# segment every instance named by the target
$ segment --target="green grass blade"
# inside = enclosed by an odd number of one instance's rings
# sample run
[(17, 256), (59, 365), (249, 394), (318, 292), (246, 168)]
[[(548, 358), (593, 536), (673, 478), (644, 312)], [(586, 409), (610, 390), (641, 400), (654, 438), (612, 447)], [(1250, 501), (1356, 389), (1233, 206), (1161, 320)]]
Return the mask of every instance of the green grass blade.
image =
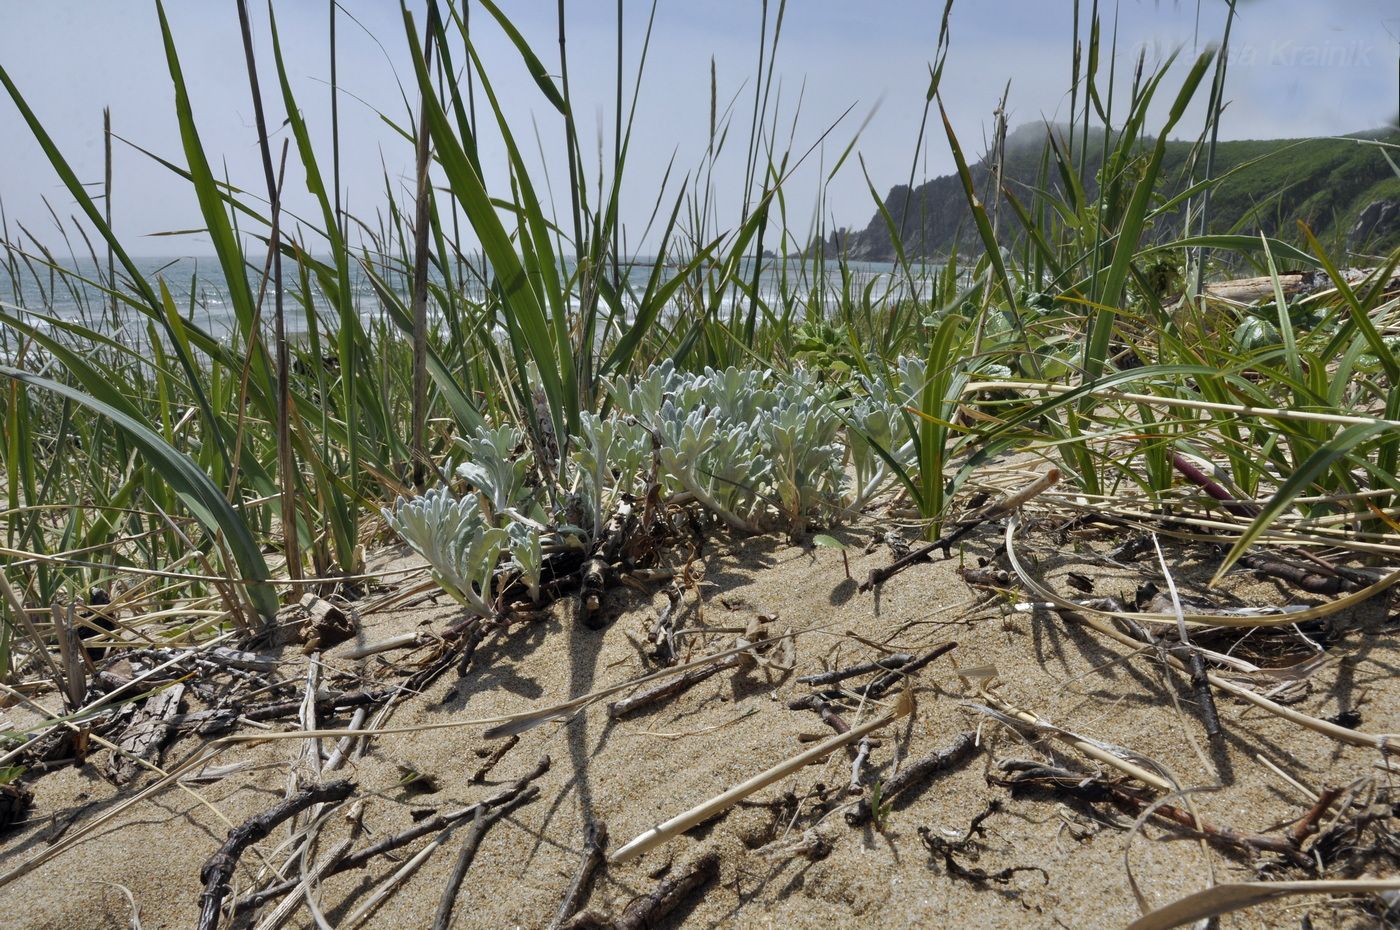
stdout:
[(1212, 585), (1218, 583), (1224, 575), (1260, 536), (1264, 534), (1278, 517), (1322, 475), (1359, 445), (1390, 428), (1386, 423), (1372, 423), (1350, 427), (1342, 431), (1301, 463), (1278, 489), (1256, 519), (1244, 532), (1226, 556), (1211, 581)]
[(155, 469), (208, 532), (221, 534), (233, 555), (244, 580), (251, 582), (248, 591), (258, 614), (268, 623), (274, 619), (278, 606), (266, 563), (245, 522), (229, 504), (221, 491), (190, 457), (169, 445), (160, 435), (120, 406), (51, 379), (6, 366), (0, 366), (0, 375), (49, 392), (85, 407), (112, 422), (141, 451), (150, 467)]

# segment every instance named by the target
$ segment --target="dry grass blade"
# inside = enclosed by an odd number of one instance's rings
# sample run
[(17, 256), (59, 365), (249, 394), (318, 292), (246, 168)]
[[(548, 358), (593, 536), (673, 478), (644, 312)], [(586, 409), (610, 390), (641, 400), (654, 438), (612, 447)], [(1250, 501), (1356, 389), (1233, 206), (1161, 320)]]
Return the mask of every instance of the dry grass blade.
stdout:
[[(991, 710), (1005, 717), (1021, 723), (1055, 737), (1081, 753), (1144, 783), (1164, 791), (1173, 791), (1177, 788), (1170, 781), (1096, 742), (1057, 726), (1034, 714), (1018, 707), (989, 691), (983, 690), (979, 696)], [(976, 704), (971, 704), (972, 709), (978, 709)]]
[[(1329, 616), (1360, 605), (1400, 583), (1400, 570), (1395, 570), (1366, 588), (1320, 606), (1268, 616), (1220, 614), (1183, 614), (1181, 619), (1188, 624), (1223, 627), (1246, 628), (1289, 626)], [(1064, 598), (1047, 588), (1032, 576), (1015, 554), (1014, 540), (1021, 521), (1014, 515), (1006, 525), (1007, 556), (1022, 585), (1035, 597), (1060, 609), (1088, 615), (1142, 622), (1177, 625), (1178, 617), (1169, 613), (1107, 611), (1084, 606)]]
[(1400, 891), (1400, 878), (1385, 879), (1323, 880), (1238, 883), (1219, 885), (1187, 896), (1144, 915), (1128, 926), (1127, 930), (1167, 930), (1260, 904), (1279, 897), (1315, 894), (1358, 894)]
[[(1327, 737), (1346, 744), (1372, 748), (1387, 753), (1400, 738), (1400, 734), (1372, 734), (1353, 729), (1294, 710), (1214, 673), (1206, 673), (1209, 684), (1269, 712)], [(1099, 620), (1072, 607), (1064, 616), (1084, 625), (1107, 637), (1136, 650), (1146, 645)], [(1190, 673), (1186, 665), (1174, 656), (1167, 655), (1164, 660), (1179, 670)]]
[[(1216, 402), (1122, 391), (1110, 388), (1097, 392), (1096, 396), (1100, 401), (1121, 400), (1137, 403), (1231, 413), (1240, 416), (1258, 416), (1347, 426), (1364, 425), (1378, 425), (1400, 429), (1400, 421), (1381, 418)], [(971, 394), (992, 390), (1038, 390), (1053, 394), (1063, 394), (1078, 390), (1078, 385), (1028, 381), (997, 380), (974, 380), (964, 388), (964, 394)]]
[(796, 756), (782, 762), (699, 805), (648, 830), (623, 846), (608, 859), (614, 863), (626, 862), (708, 820), (723, 813), (748, 796), (845, 746), (913, 712), (914, 704), (912, 693), (905, 690), (894, 708), (877, 718), (831, 738)]

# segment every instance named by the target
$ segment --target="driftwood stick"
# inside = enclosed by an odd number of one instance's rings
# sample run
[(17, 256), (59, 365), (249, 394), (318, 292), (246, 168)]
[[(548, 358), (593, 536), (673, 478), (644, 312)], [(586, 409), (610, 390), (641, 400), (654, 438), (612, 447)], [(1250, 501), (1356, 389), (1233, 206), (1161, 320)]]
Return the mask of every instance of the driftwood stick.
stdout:
[(560, 930), (576, 913), (589, 894), (595, 874), (604, 861), (608, 835), (606, 825), (601, 822), (593, 822), (586, 825), (583, 856), (578, 870), (562, 901), (558, 912), (548, 930)]
[(1291, 562), (1270, 554), (1253, 553), (1244, 556), (1238, 561), (1242, 566), (1270, 577), (1277, 578), (1309, 593), (1328, 595), (1334, 595), (1344, 591), (1356, 590), (1365, 586), (1335, 570), (1330, 573), (1320, 566), (1310, 568)]
[(645, 897), (632, 901), (615, 923), (617, 930), (646, 930), (655, 926), (693, 892), (713, 880), (719, 874), (720, 858), (717, 852), (712, 850), (703, 853), (690, 863), (659, 883), (655, 891)]
[(866, 593), (914, 563), (926, 560), (935, 550), (942, 549), (945, 554), (945, 558), (950, 557), (950, 547), (967, 535), (984, 521), (983, 520), (965, 522), (952, 532), (916, 549), (910, 551), (887, 566), (872, 569), (866, 580), (859, 585), (859, 592)]
[(832, 684), (848, 678), (878, 671), (886, 671), (903, 666), (913, 660), (912, 654), (896, 653), (874, 660), (822, 673), (797, 677), (797, 683), (818, 686)]
[[(428, 818), (399, 833), (345, 856), (327, 875), (331, 875), (363, 867), (379, 855), (395, 850), (424, 836), (449, 827), (474, 814), (478, 807), (489, 808), (507, 803), (526, 789), (532, 781), (548, 771), (550, 763), (549, 757), (545, 755), (531, 773), (511, 783), (478, 804)], [(235, 914), (255, 908), (296, 888), (300, 879), (288, 879), (243, 897), (234, 906)]]
[(475, 784), (482, 784), (490, 772), (512, 748), (519, 743), (520, 737), (516, 734), (492, 749), (481, 766), (472, 775), (470, 781)]
[(848, 788), (848, 793), (853, 795), (861, 793), (863, 789), (862, 780), (863, 770), (871, 749), (871, 740), (867, 737), (860, 741), (851, 769), (851, 779)]
[[(200, 872), (204, 887), (200, 899), (202, 907), (197, 930), (215, 930), (218, 924), (222, 903), (229, 890), (229, 883), (241, 855), (246, 848), (264, 838), (279, 824), (315, 804), (342, 801), (354, 791), (355, 785), (346, 779), (326, 784), (310, 786), (230, 831), (227, 840), (206, 862)], [(300, 882), (293, 880), (293, 887)]]
[(383, 640), (362, 645), (338, 655), (337, 658), (348, 660), (356, 660), (389, 651), (407, 648), (417, 648), (431, 643), (435, 637), (427, 633), (420, 631), (403, 633)]
[(1198, 705), (1208, 737), (1213, 740), (1219, 740), (1223, 734), (1218, 711), (1210, 685), (1203, 657), (1198, 649), (1190, 649), (1187, 660), (1194, 697)]
[(638, 692), (609, 705), (608, 711), (611, 719), (619, 719), (645, 707), (681, 693), (722, 671), (739, 667), (746, 659), (746, 653), (737, 653), (711, 665), (693, 669), (669, 679), (665, 679)]
[[(816, 711), (822, 720), (838, 734), (843, 734), (849, 731), (849, 724), (838, 714), (818, 695), (809, 695), (803, 698), (788, 703), (788, 707), (793, 710), (808, 709)], [(878, 738), (867, 737), (861, 740), (861, 745), (868, 744), (873, 749), (883, 745)], [(821, 740), (820, 734), (799, 735), (800, 742), (816, 742)], [(854, 760), (858, 751), (856, 747), (848, 744), (846, 748)]]
[(668, 602), (659, 612), (652, 629), (650, 637), (653, 643), (653, 653), (670, 665), (675, 656), (675, 644), (674, 639), (677, 632), (676, 621), (679, 609), (683, 602), (681, 589), (674, 583), (664, 589)]
[(917, 673), (933, 661), (956, 648), (958, 644), (955, 640), (937, 646), (924, 655), (908, 663), (885, 674), (866, 689), (864, 695), (867, 700), (875, 700), (881, 698), (891, 689), (901, 684), (906, 678)]
[(511, 783), (492, 796), (468, 808), (429, 818), (397, 835), (389, 837), (346, 857), (336, 871), (342, 871), (363, 866), (380, 854), (396, 849), (420, 837), (451, 825), (473, 814), (478, 807), (489, 808), (508, 803), (525, 790), (530, 783), (548, 770), (550, 763), (549, 756), (544, 756), (533, 772)]
[(848, 732), (850, 728), (848, 723), (828, 705), (824, 702), (818, 701), (816, 709), (823, 722), (832, 728), (836, 733), (841, 734)]
[(1312, 808), (1289, 829), (1289, 837), (1295, 846), (1300, 848), (1305, 840), (1313, 833), (1317, 831), (1320, 821), (1334, 801), (1343, 794), (1343, 789), (1336, 787), (1328, 787), (1321, 792)]
[(432, 926), (433, 930), (447, 930), (451, 923), (452, 912), (462, 883), (485, 833), (495, 822), (514, 809), (535, 799), (539, 794), (539, 788), (532, 785), (515, 797), (499, 806), (488, 810), (478, 805), (470, 827), (461, 848), (453, 870), (445, 886)]
[[(346, 736), (339, 741), (322, 768), (323, 775), (328, 772), (335, 771), (344, 763), (355, 743), (356, 737)], [(360, 707), (355, 710), (347, 727), (350, 730), (357, 730), (362, 728), (368, 715), (366, 707)]]
[(383, 902), (398, 891), (435, 852), (447, 840), (447, 833), (443, 832), (437, 836), (406, 860), (387, 878), (378, 884), (341, 922), (341, 926), (354, 930), (371, 917)]
[(914, 563), (927, 559), (935, 550), (942, 549), (946, 558), (950, 556), (952, 546), (982, 524), (998, 519), (1014, 511), (1058, 482), (1060, 477), (1059, 469), (1052, 467), (1047, 472), (1024, 487), (999, 501), (975, 517), (960, 524), (956, 529), (940, 538), (908, 553), (887, 566), (871, 570), (866, 581), (859, 586), (860, 592), (867, 592)]
[[(921, 670), (933, 661), (957, 647), (956, 641), (941, 644), (919, 658), (910, 660), (892, 669), (864, 689), (861, 693), (864, 699), (871, 700), (879, 699), (895, 686), (901, 684), (905, 679)], [(842, 732), (830, 718), (833, 714), (826, 702), (844, 697), (848, 693), (840, 689), (829, 689), (789, 701), (787, 707), (792, 710), (810, 709), (819, 712), (825, 722)]]
[(472, 821), (451, 874), (444, 888), (432, 926), (434, 930), (445, 930), (450, 925), (452, 912), (458, 892), (482, 837), (487, 829), (485, 809), (477, 806)]
[[(884, 783), (881, 793), (883, 798), (893, 799), (934, 773), (952, 768), (961, 764), (973, 755), (976, 748), (976, 741), (973, 732), (960, 732), (949, 746), (934, 751), (910, 763), (903, 769)], [(869, 797), (861, 800), (855, 809), (846, 813), (846, 821), (852, 826), (861, 826), (873, 819), (873, 808)]]

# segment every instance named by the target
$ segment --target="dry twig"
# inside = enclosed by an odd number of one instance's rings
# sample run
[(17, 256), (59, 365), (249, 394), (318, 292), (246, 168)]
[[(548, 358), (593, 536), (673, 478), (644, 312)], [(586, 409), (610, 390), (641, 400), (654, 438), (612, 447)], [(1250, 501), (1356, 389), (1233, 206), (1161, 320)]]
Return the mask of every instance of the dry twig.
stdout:
[[(549, 757), (545, 755), (531, 773), (511, 783), (487, 799), (465, 808), (428, 818), (397, 834), (388, 837), (344, 857), (334, 868), (327, 871), (326, 877), (362, 867), (380, 855), (402, 847), (415, 840), (453, 825), (475, 814), (478, 808), (489, 808), (507, 803), (526, 790), (530, 783), (548, 770), (550, 763)], [(239, 914), (296, 889), (301, 879), (287, 879), (244, 897), (235, 904), (234, 912)]]
[(310, 786), (230, 831), (228, 839), (206, 862), (200, 873), (205, 887), (201, 895), (201, 911), (197, 930), (216, 930), (223, 900), (229, 890), (229, 883), (242, 852), (249, 846), (266, 837), (277, 825), (312, 805), (343, 800), (353, 792), (355, 785), (346, 779), (325, 784)]
[(693, 892), (718, 876), (720, 862), (718, 852), (706, 851), (672, 875), (662, 880), (651, 894), (631, 902), (618, 919), (612, 920), (594, 910), (582, 911), (563, 925), (561, 930), (646, 930), (655, 926)]
[(573, 917), (587, 897), (597, 870), (605, 862), (608, 837), (606, 825), (600, 822), (591, 822), (585, 828), (584, 853), (579, 868), (562, 901), (558, 912), (549, 930), (559, 930)]
[[(881, 797), (887, 799), (895, 799), (912, 787), (935, 773), (958, 766), (971, 757), (977, 748), (975, 736), (972, 732), (960, 732), (948, 746), (934, 751), (908, 764), (881, 786)], [(862, 826), (873, 818), (874, 811), (870, 797), (861, 800), (855, 809), (846, 813), (846, 820), (852, 826)]]
[(500, 806), (489, 809), (478, 807), (463, 843), (453, 870), (445, 886), (432, 926), (434, 930), (447, 930), (451, 922), (451, 916), (460, 887), (473, 860), (480, 843), (487, 830), (498, 820), (516, 808), (533, 800), (539, 795), (539, 788), (532, 785)]

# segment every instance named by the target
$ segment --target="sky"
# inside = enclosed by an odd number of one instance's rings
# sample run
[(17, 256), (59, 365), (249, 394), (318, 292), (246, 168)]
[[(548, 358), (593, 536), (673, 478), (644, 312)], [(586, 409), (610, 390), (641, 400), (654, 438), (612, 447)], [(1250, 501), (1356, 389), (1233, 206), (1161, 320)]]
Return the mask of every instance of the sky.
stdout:
[[(786, 185), (790, 229), (808, 229), (819, 208), (830, 225), (864, 226), (875, 209), (866, 178), (882, 196), (891, 186), (952, 171), (948, 142), (936, 119), (916, 160), (915, 153), (943, 0), (788, 0), (778, 45), (773, 90), (779, 142), (806, 156)], [(101, 182), (103, 165), (102, 109), (110, 106), (115, 135), (183, 165), (172, 87), (153, 0), (0, 0), (0, 61), (83, 181)], [(1272, 138), (1343, 134), (1395, 123), (1400, 106), (1400, 10), (1392, 0), (1240, 0), (1232, 37), (1222, 138)], [(671, 164), (668, 193), (703, 161), (709, 135), (712, 60), (720, 111), (733, 101), (730, 136), (713, 174), (719, 222), (736, 223), (744, 198), (744, 170), (764, 5), (761, 0), (658, 0), (622, 191), (622, 216), (634, 252)], [(1009, 124), (1067, 119), (1074, 29), (1071, 0), (956, 0), (941, 95), (963, 148), (973, 157), (983, 152), (998, 101), (1009, 80)], [(402, 15), (395, 0), (341, 0), (338, 41), (343, 194), (350, 211), (372, 225), (392, 192), (402, 205), (411, 201), (414, 150), (384, 119), (406, 124), (417, 102)], [(265, 190), (234, 0), (168, 0), (166, 5), (203, 145), (215, 167), (251, 193)], [(1190, 58), (1220, 37), (1228, 12), (1225, 0), (1100, 0), (1106, 58), (1115, 27), (1120, 94), (1142, 49), (1150, 66), (1181, 50), (1148, 127), (1159, 128)], [(113, 226), (134, 255), (209, 254), (206, 237), (159, 235), (201, 225), (193, 189), (149, 156), (120, 141), (114, 143)], [(607, 0), (568, 0), (567, 17), (570, 90), (591, 186), (597, 183), (599, 149), (610, 164), (616, 107), (616, 4)], [(473, 36), (509, 123), (542, 187), (567, 200), (562, 127), (502, 30), (474, 2), (470, 8)], [(23, 227), (52, 247), (62, 245), (48, 208), (67, 218), (76, 208), (10, 99), (0, 93), (0, 197), (12, 240)], [(329, 0), (273, 0), (290, 81), (330, 180)], [(553, 75), (559, 72), (556, 5), (545, 0), (498, 0)], [(270, 124), (283, 123), (264, 2), (253, 0), (255, 49)], [(623, 26), (628, 107), (651, 4), (624, 0)], [(494, 195), (509, 196), (502, 147), (479, 98), (486, 180)], [(316, 216), (293, 150), (284, 206), (292, 214)], [(1173, 135), (1192, 138), (1201, 131), (1204, 106), (1197, 104)], [(856, 146), (820, 196), (824, 179), (853, 138)], [(421, 30), (427, 0), (408, 0), (408, 9)], [(779, 0), (769, 0), (770, 40)], [(274, 131), (274, 152), (288, 131)]]

